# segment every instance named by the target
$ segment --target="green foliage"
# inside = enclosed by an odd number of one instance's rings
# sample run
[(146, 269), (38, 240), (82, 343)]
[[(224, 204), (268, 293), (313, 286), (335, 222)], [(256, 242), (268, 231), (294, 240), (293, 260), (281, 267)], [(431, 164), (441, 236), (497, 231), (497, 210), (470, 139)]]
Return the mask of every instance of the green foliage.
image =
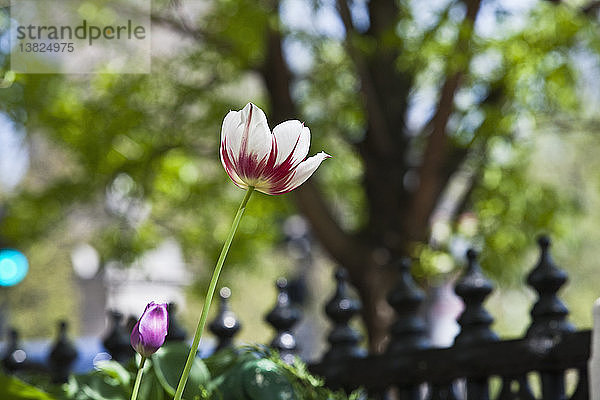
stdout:
[[(341, 391), (333, 392), (325, 388), (322, 381), (308, 373), (306, 367), (299, 359), (291, 366), (282, 361), (276, 353), (261, 347), (246, 347), (239, 349), (226, 349), (204, 360), (195, 359), (183, 398), (189, 400), (279, 400), (283, 399), (322, 400), (356, 400), (365, 398), (361, 391), (357, 391), (348, 396)], [(113, 361), (106, 361), (99, 364), (96, 370), (84, 375), (74, 375), (60, 388), (52, 388), (55, 394), (51, 395), (12, 377), (0, 375), (0, 397), (4, 400), (129, 400), (137, 371), (132, 362), (127, 369)], [(146, 400), (168, 400), (173, 396), (190, 347), (180, 343), (168, 343), (149, 359), (145, 366), (138, 398)]]
[[(464, 82), (455, 99), (455, 110), (448, 127), (455, 146), (469, 150), (470, 156), (460, 171), (471, 176), (474, 184), (459, 201), (457, 217), (440, 223), (444, 232), (442, 240), (432, 239), (433, 246), (424, 243), (417, 245), (414, 252), (419, 261), (417, 273), (424, 279), (434, 279), (453, 271), (464, 262), (453, 258), (450, 250), (454, 241), (465, 241), (482, 250), (481, 263), (491, 276), (509, 284), (521, 284), (524, 271), (531, 266), (523, 262), (523, 257), (535, 247), (534, 238), (541, 233), (549, 233), (556, 241), (573, 235), (568, 228), (583, 210), (577, 204), (579, 197), (577, 191), (563, 191), (559, 182), (538, 181), (532, 171), (531, 157), (548, 127), (547, 121), (561, 115), (576, 115), (582, 112), (582, 98), (578, 90), (580, 71), (576, 60), (572, 58), (573, 52), (583, 43), (594, 40), (588, 29), (592, 23), (578, 9), (567, 6), (554, 7), (551, 3), (541, 2), (527, 16), (527, 24), (521, 29), (508, 28), (498, 37), (489, 38), (475, 36), (470, 48), (471, 58)], [(428, 65), (426, 61), (445, 53), (444, 42), (427, 32), (422, 32), (424, 51), (412, 62), (425, 68), (417, 76), (417, 87), (425, 87), (442, 79), (448, 72), (436, 62)], [(439, 20), (440, 26), (454, 24), (445, 13)], [(464, 222), (471, 226), (465, 231)]]
[(225, 375), (220, 377), (221, 378), (216, 386), (216, 397), (224, 400), (245, 399), (251, 399), (255, 400), (262, 399), (297, 399), (290, 383), (281, 372), (275, 363), (268, 359), (261, 359), (253, 357), (249, 358), (242, 357), (237, 359), (237, 362), (228, 369)]
[[(99, 364), (96, 371), (83, 375), (77, 375), (71, 376), (68, 383), (63, 385), (63, 398), (76, 400), (129, 400), (137, 371), (135, 366), (132, 362), (127, 369), (113, 361), (106, 361)], [(182, 343), (169, 343), (164, 346), (146, 362), (139, 394), (139, 399), (158, 400), (166, 400), (172, 398), (190, 348)], [(193, 400), (208, 398), (209, 393), (204, 387), (209, 387), (210, 375), (203, 361), (199, 359), (195, 359), (184, 394), (184, 399)]]
[(304, 363), (297, 358), (291, 366), (282, 360), (277, 353), (264, 347), (249, 346), (238, 349), (226, 349), (204, 360), (213, 375), (214, 399), (231, 400), (297, 399), (308, 400), (341, 400), (362, 398), (362, 391), (356, 391), (349, 395), (345, 395), (342, 391), (334, 392), (324, 387), (323, 381), (308, 372)]
[[(189, 352), (189, 346), (182, 343), (172, 343), (164, 346), (154, 355), (152, 356), (153, 370), (159, 383), (170, 396), (174, 396), (175, 392)], [(184, 398), (202, 398), (205, 394), (204, 386), (206, 386), (210, 379), (210, 373), (201, 359), (195, 358), (184, 393)]]
[(117, 400), (126, 399), (128, 395), (126, 388), (122, 383), (115, 379), (100, 372), (94, 372), (90, 374), (70, 377), (67, 387), (67, 391), (66, 395), (67, 399), (80, 400)]
[(57, 400), (56, 398), (45, 392), (18, 379), (14, 377), (10, 377), (0, 373), (0, 397), (4, 400)]

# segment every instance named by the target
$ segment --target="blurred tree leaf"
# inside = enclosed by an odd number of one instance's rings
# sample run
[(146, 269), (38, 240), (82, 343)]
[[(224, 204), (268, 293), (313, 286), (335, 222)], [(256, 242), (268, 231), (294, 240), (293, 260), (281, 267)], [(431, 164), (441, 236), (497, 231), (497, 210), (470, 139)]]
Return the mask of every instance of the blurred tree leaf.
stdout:
[(54, 400), (56, 398), (44, 392), (37, 388), (19, 380), (19, 379), (2, 374), (0, 374), (0, 398), (8, 400)]

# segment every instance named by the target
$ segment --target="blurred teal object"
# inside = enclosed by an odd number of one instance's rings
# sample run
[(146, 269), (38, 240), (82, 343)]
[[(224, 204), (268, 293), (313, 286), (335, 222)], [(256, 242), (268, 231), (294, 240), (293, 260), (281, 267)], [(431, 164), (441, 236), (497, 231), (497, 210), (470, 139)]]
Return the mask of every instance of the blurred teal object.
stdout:
[(13, 286), (21, 282), (27, 274), (29, 265), (26, 256), (22, 253), (13, 249), (0, 249), (0, 286)]

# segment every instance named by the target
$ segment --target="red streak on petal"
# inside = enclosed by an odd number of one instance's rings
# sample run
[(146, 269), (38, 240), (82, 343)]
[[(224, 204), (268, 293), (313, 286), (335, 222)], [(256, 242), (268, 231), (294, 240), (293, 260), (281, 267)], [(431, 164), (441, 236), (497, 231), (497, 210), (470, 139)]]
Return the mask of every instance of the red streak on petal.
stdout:
[(236, 181), (241, 178), (237, 172), (235, 165), (235, 159), (228, 149), (226, 138), (222, 141), (221, 148), (221, 157), (223, 165), (227, 173), (232, 180), (238, 187), (243, 187)]
[(295, 169), (299, 162), (294, 163), (293, 156), (299, 142), (300, 137), (299, 135), (294, 146), (287, 158), (277, 166), (275, 165), (278, 152), (278, 146), (274, 134), (271, 149), (269, 156), (259, 162), (255, 174), (251, 177), (256, 180), (266, 183), (269, 188), (268, 193), (271, 194), (277, 194), (284, 193), (289, 190), (286, 189), (294, 174)]

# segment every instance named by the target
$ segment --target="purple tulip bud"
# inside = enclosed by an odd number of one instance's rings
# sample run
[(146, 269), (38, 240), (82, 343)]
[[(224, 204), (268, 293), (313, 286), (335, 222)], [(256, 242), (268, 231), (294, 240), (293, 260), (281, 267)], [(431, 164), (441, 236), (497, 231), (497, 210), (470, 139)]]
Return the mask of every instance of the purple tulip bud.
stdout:
[(135, 351), (144, 357), (149, 357), (159, 349), (164, 343), (168, 327), (168, 318), (167, 305), (150, 302), (146, 307), (144, 312), (133, 328), (131, 335), (131, 344)]

